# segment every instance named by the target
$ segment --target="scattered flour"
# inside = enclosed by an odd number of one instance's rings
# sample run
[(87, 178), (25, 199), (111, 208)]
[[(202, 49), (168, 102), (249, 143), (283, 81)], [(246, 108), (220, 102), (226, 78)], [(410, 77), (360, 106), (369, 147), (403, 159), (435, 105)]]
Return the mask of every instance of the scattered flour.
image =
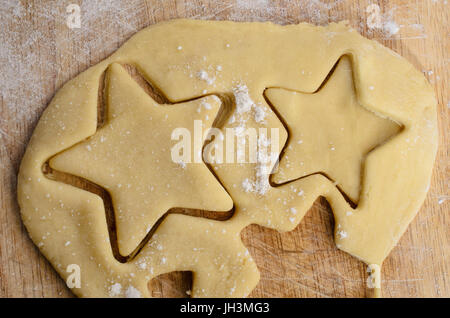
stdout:
[(207, 102), (204, 100), (201, 101), (201, 106), (202, 106), (206, 109), (208, 110), (212, 108), (211, 104)]
[(201, 80), (205, 81), (208, 85), (210, 85), (214, 84), (215, 80), (215, 78), (214, 76), (210, 76), (205, 70), (202, 70), (197, 73), (197, 77)]
[(391, 36), (397, 33), (400, 29), (400, 28), (395, 21), (391, 20), (387, 20), (389, 21), (385, 21), (385, 22), (383, 25), (383, 30), (388, 34), (386, 35)]
[(255, 178), (251, 181), (249, 178), (243, 179), (242, 186), (245, 192), (251, 192), (255, 193), (259, 195), (265, 195), (270, 188), (269, 177), (271, 170), (275, 163), (278, 157), (278, 152), (269, 152), (270, 141), (265, 135), (261, 134), (258, 137), (258, 142), (257, 163), (255, 168), (256, 172)]
[(340, 239), (343, 239), (348, 237), (348, 236), (347, 232), (346, 232), (342, 230), (341, 230), (336, 233), (339, 235)]
[(252, 99), (249, 94), (249, 91), (247, 86), (243, 84), (237, 84), (233, 89), (233, 93), (235, 98), (236, 106), (236, 114), (239, 118), (239, 119), (243, 120), (241, 117), (246, 114), (253, 110), (254, 114), (254, 120), (258, 123), (262, 123), (265, 119), (266, 113), (262, 105), (257, 105)]
[[(0, 74), (0, 99), (4, 105), (3, 113), (0, 119), (0, 125), (7, 121), (15, 121), (19, 123), (30, 123), (34, 128), (34, 122), (55, 92), (54, 89), (76, 75), (81, 71), (110, 55), (117, 47), (116, 31), (122, 35), (122, 42), (143, 27), (142, 21), (139, 17), (145, 16), (146, 8), (137, 0), (127, 1), (115, 0), (100, 2), (83, 1), (80, 6), (81, 17), (81, 29), (69, 29), (66, 25), (67, 14), (66, 7), (70, 2), (60, 2), (56, 3), (51, 1), (35, 3), (25, 1), (7, 0), (0, 0), (0, 15), (2, 19), (2, 29), (0, 33), (0, 59), (2, 67)], [(17, 134), (22, 139), (29, 136), (18, 129), (9, 129), (7, 138), (11, 137), (11, 141), (17, 142)], [(62, 30), (64, 36), (60, 37), (50, 30), (54, 27)], [(102, 19), (101, 25), (97, 22)], [(94, 57), (91, 52), (96, 52)], [(0, 135), (6, 134), (0, 131)]]
[(140, 269), (145, 270), (147, 267), (147, 263), (143, 262), (138, 265)]
[(132, 286), (129, 286), (125, 292), (125, 297), (128, 298), (141, 298), (141, 294), (139, 290), (138, 290)]
[(242, 183), (242, 187), (243, 187), (245, 192), (249, 192), (253, 191), (253, 182), (251, 182), (247, 177)]
[(120, 283), (116, 283), (112, 285), (111, 284), (109, 295), (112, 297), (120, 295), (120, 294), (122, 290), (122, 285)]

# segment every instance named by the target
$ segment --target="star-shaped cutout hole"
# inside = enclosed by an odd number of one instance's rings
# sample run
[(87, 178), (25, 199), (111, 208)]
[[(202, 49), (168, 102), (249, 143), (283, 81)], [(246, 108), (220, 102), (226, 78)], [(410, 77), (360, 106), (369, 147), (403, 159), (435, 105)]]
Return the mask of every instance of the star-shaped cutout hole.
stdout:
[(161, 105), (154, 101), (127, 72), (122, 65), (116, 64), (110, 65), (106, 75), (106, 123), (96, 131), (94, 135), (53, 157), (49, 162), (51, 168), (86, 179), (105, 189), (111, 196), (114, 209), (118, 248), (121, 255), (131, 255), (138, 247), (153, 226), (172, 208), (182, 208), (212, 211), (228, 211), (232, 209), (233, 203), (229, 195), (204, 163), (179, 163), (172, 161), (171, 148), (178, 141), (171, 141), (172, 132), (177, 128), (187, 128), (194, 137), (194, 120), (202, 120), (204, 130), (211, 128), (221, 106), (220, 98), (209, 96), (171, 105)]
[[(392, 120), (381, 116), (360, 105), (354, 83), (351, 61), (349, 57), (343, 56), (318, 90), (313, 93), (304, 93), (278, 88), (268, 88), (265, 92), (265, 96), (284, 123), (289, 133), (289, 137), (280, 159), (279, 168), (270, 180), (277, 185), (293, 180), (319, 173), (323, 174), (336, 183), (341, 192), (356, 205), (359, 200), (364, 162), (366, 155), (400, 132), (403, 127)], [(367, 89), (377, 89), (371, 86)]]

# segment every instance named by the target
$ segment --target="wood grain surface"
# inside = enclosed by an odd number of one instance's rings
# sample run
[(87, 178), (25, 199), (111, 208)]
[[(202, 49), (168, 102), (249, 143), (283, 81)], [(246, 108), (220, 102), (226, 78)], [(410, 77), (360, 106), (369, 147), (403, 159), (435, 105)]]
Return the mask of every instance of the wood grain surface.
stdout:
[[(430, 190), (422, 208), (384, 264), (382, 272), (382, 291), (384, 297), (450, 297), (449, 147), (448, 44), (449, 33), (448, 22), (449, 8), (446, 0), (346, 1), (272, 1), (268, 0), (242, 1), (164, 1), (160, 0), (106, 1), (16, 1), (0, 0), (0, 248), (0, 297), (74, 297), (63, 282), (30, 240), (22, 223), (16, 198), (16, 182), (20, 161), (33, 130), (41, 114), (57, 89), (74, 76), (108, 56), (133, 34), (146, 26), (169, 19), (184, 17), (203, 19), (247, 21), (271, 21), (282, 24), (305, 22), (323, 25), (333, 21), (348, 20), (352, 26), (365, 36), (376, 40), (402, 55), (426, 75), (435, 90), (439, 105), (440, 146)], [(261, 272), (261, 280), (250, 297), (365, 297), (367, 273), (364, 264), (336, 248), (332, 239), (333, 217), (327, 202), (322, 199), (316, 202), (299, 226), (293, 231), (281, 234), (259, 226), (250, 226), (242, 232), (243, 241), (254, 258)], [(185, 297), (184, 291), (190, 288), (191, 278), (189, 273), (171, 273), (149, 282), (154, 297)], [(80, 4), (81, 28), (67, 27), (67, 5)], [(381, 27), (369, 28), (374, 6), (367, 11), (370, 4), (376, 4), (380, 10)]]

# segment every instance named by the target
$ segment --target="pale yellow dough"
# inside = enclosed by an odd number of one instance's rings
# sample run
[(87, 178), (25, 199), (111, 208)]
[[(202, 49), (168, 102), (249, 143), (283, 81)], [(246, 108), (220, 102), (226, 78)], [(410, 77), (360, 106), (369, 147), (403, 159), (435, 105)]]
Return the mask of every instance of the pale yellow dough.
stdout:
[[(401, 57), (374, 41), (367, 40), (342, 23), (321, 27), (305, 24), (282, 26), (266, 23), (246, 23), (176, 20), (147, 27), (135, 35), (110, 57), (77, 76), (58, 91), (39, 121), (24, 156), (19, 173), (18, 196), (23, 220), (34, 242), (65, 280), (69, 274), (66, 269), (69, 264), (79, 264), (81, 271), (81, 288), (72, 288), (76, 295), (86, 297), (135, 296), (150, 297), (147, 282), (159, 274), (177, 270), (194, 271), (192, 297), (240, 297), (248, 295), (260, 279), (257, 267), (240, 239), (240, 231), (252, 222), (284, 232), (294, 229), (316, 199), (323, 195), (330, 203), (336, 221), (335, 238), (338, 247), (368, 264), (381, 265), (420, 208), (428, 189), (437, 147), (436, 102), (432, 90), (422, 74)], [(258, 174), (258, 164), (188, 164), (184, 167), (167, 159), (174, 141), (169, 138), (173, 127), (185, 127), (192, 131), (194, 119), (201, 119), (206, 129), (216, 124), (223, 130), (228, 127), (279, 128), (279, 145), (285, 145), (278, 170), (271, 176), (274, 185)], [(215, 221), (199, 217), (171, 214), (165, 218), (149, 241), (131, 261), (122, 264), (113, 257), (102, 198), (92, 193), (45, 177), (42, 167), (49, 160), (53, 169), (81, 177), (99, 185), (110, 193), (115, 212), (119, 249), (122, 256), (132, 253), (161, 216), (174, 207), (228, 212), (234, 205), (234, 215), (226, 221)], [(125, 71), (123, 64), (133, 65), (174, 104), (162, 105), (155, 102)], [(235, 104), (226, 122), (214, 120), (219, 113), (227, 111), (219, 98), (246, 91), (254, 106), (243, 113)], [(106, 71), (107, 118), (105, 125), (97, 129), (97, 104), (100, 79)], [(245, 187), (245, 182), (258, 185), (258, 189)], [(257, 111), (264, 114), (263, 119), (256, 117)]]

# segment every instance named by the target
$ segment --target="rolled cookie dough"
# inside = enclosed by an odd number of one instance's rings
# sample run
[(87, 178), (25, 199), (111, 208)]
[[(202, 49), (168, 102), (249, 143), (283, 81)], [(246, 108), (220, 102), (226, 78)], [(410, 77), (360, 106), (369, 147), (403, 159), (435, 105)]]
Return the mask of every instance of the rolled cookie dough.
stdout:
[[(76, 295), (86, 297), (150, 297), (147, 282), (159, 274), (180, 270), (193, 271), (192, 297), (239, 297), (248, 295), (258, 282), (259, 271), (240, 239), (240, 231), (252, 222), (284, 232), (294, 229), (316, 199), (323, 195), (330, 203), (335, 219), (335, 240), (338, 247), (368, 264), (381, 265), (419, 209), (427, 192), (437, 147), (436, 103), (432, 90), (422, 74), (401, 57), (376, 42), (365, 39), (343, 23), (320, 27), (305, 24), (281, 26), (270, 23), (246, 23), (174, 20), (149, 27), (137, 33), (112, 55), (65, 84), (56, 94), (39, 121), (22, 160), (18, 181), (18, 198), (24, 223), (33, 241), (65, 280), (71, 274), (66, 270), (70, 264), (79, 265), (82, 285), (71, 288)], [(199, 117), (207, 127), (244, 129), (267, 128), (267, 135), (258, 139), (258, 144), (273, 149), (277, 142), (283, 150), (279, 167), (268, 182), (272, 168), (261, 164), (217, 163), (195, 163), (181, 167), (171, 162), (161, 162), (175, 142), (167, 137), (171, 127), (182, 126), (192, 130), (192, 122)], [(115, 214), (119, 250), (124, 256), (135, 250), (134, 256), (122, 263), (113, 255), (103, 198), (82, 188), (50, 178), (43, 168), (48, 163), (51, 169), (93, 182), (110, 194)], [(172, 207), (226, 211), (234, 205), (234, 214), (225, 221), (176, 214), (160, 217)], [(128, 65), (136, 68), (145, 80), (161, 91), (172, 105), (162, 105), (153, 100), (124, 70)], [(105, 73), (106, 122), (98, 128), (98, 97)], [(299, 164), (312, 150), (314, 154), (306, 168)], [(149, 240), (136, 250), (144, 236)]]

